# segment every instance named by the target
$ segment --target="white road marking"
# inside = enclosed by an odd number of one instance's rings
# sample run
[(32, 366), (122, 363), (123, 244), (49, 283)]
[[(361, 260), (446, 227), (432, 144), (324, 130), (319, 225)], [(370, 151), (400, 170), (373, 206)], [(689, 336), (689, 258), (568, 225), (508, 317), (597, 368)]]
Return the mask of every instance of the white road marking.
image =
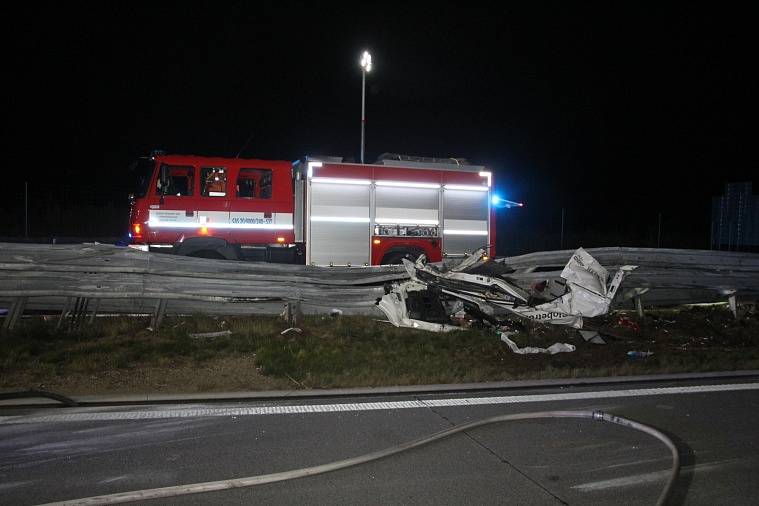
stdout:
[(244, 407), (240, 406), (197, 406), (169, 409), (158, 407), (148, 410), (98, 411), (94, 408), (88, 411), (75, 410), (63, 414), (6, 416), (0, 417), (0, 424), (19, 424), (65, 422), (104, 421), (239, 416), (306, 414), (406, 409), (420, 409), (436, 407), (448, 407), (490, 405), (601, 399), (648, 396), (759, 390), (759, 383), (741, 383), (737, 384), (726, 384), (599, 391), (587, 391), (567, 393), (436, 399), (353, 403), (257, 406)]

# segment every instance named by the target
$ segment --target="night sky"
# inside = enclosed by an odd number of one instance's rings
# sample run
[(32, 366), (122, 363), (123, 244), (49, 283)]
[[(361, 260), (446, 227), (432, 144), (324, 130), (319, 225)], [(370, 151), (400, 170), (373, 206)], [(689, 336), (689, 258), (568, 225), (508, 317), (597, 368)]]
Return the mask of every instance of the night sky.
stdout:
[(700, 9), (688, 4), (559, 2), (463, 8), (438, 2), (413, 6), (389, 2), (346, 5), (247, 2), (214, 7), (182, 3), (159, 6), (129, 2), (104, 2), (96, 4), (61, 3), (23, 8), (4, 20), (6, 133), (15, 183), (4, 185), (2, 204), (7, 226), (4, 235), (23, 235), (23, 180), (29, 181), (30, 235), (42, 237), (54, 234), (116, 236), (125, 232), (129, 161), (157, 147), (170, 152), (233, 156), (248, 142), (241, 156), (294, 160), (308, 153), (359, 157), (361, 88), (360, 52), (370, 49), (375, 66), (367, 81), (367, 161), (384, 152), (462, 158), (493, 168), (502, 196), (527, 203), (524, 208), (499, 211), (499, 247), (501, 254), (558, 248), (562, 207), (566, 215), (564, 247), (613, 245), (656, 246), (658, 215), (662, 214), (662, 246), (709, 248), (711, 197), (720, 194), (726, 181), (757, 181), (756, 120), (756, 36), (750, 13), (719, 3)]

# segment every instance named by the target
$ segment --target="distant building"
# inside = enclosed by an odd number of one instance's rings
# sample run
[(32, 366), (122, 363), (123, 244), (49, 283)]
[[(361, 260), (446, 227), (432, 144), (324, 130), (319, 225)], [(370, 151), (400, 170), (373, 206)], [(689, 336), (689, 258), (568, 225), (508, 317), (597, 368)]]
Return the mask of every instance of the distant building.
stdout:
[(756, 250), (759, 246), (759, 196), (753, 195), (751, 182), (741, 182), (739, 183), (726, 183), (724, 196), (713, 197), (712, 204), (711, 248), (731, 251), (746, 250)]

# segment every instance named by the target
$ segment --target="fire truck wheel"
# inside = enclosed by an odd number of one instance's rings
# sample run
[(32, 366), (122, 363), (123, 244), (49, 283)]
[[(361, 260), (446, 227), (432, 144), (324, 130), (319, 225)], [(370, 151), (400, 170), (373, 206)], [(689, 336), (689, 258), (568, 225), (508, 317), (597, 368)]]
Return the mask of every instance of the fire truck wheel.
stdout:
[(406, 259), (410, 261), (415, 262), (422, 252), (413, 250), (406, 250), (402, 251), (388, 252), (383, 258), (380, 265), (402, 264), (402, 259)]
[(211, 259), (218, 259), (222, 260), (226, 258), (218, 252), (209, 250), (200, 250), (187, 255), (191, 257)]
[(239, 249), (229, 244), (223, 239), (211, 237), (194, 237), (174, 245), (174, 254), (185, 256), (213, 259), (241, 260)]

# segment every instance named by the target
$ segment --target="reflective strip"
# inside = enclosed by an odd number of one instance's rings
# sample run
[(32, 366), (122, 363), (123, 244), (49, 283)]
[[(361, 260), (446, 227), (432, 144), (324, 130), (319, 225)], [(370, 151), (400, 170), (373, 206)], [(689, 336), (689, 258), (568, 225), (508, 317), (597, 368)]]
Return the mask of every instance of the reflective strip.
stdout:
[(205, 226), (209, 228), (224, 229), (260, 229), (283, 230), (293, 230), (294, 226), (291, 224), (278, 224), (274, 223), (254, 224), (235, 223), (227, 224), (219, 224), (209, 223)]
[(321, 183), (347, 184), (350, 185), (370, 185), (372, 181), (360, 179), (329, 178), (325, 177), (313, 177), (311, 180), (312, 182)]
[(322, 162), (310, 161), (309, 163), (308, 161), (307, 176), (308, 178), (312, 178), (313, 174), (313, 169), (322, 167)]
[(321, 216), (312, 216), (310, 221), (318, 222), (357, 223), (369, 223), (369, 217), (343, 217)]
[(419, 188), (440, 189), (440, 184), (416, 182), (388, 181), (376, 181), (376, 186), (406, 187), (413, 188)]
[(467, 235), (484, 236), (488, 235), (488, 231), (472, 230), (463, 230), (451, 229), (447, 229), (442, 232), (446, 235)]
[(42, 411), (28, 415), (0, 416), (0, 425), (16, 424), (127, 420), (172, 419), (181, 418), (305, 414), (407, 409), (422, 409), (452, 407), (465, 407), (489, 405), (505, 405), (529, 403), (575, 401), (670, 395), (714, 393), (718, 392), (751, 391), (759, 389), (759, 383), (738, 383), (733, 384), (699, 385), (694, 386), (645, 388), (624, 390), (588, 391), (559, 393), (472, 397), (464, 398), (423, 399), (400, 401), (384, 401), (352, 403), (270, 405), (272, 406), (189, 406), (145, 408), (132, 410), (125, 408), (121, 411), (79, 411), (72, 409), (61, 410), (49, 415)]
[(228, 223), (211, 223), (183, 222), (168, 222), (148, 221), (147, 225), (153, 228), (163, 228), (170, 229), (174, 228), (189, 229), (198, 229), (203, 227), (217, 229), (259, 229), (282, 230), (291, 230), (294, 228), (292, 224), (276, 224), (272, 223), (256, 224)]
[(450, 185), (444, 185), (444, 189), (455, 190), (481, 191), (485, 192), (490, 189), (486, 186), (464, 185), (457, 185), (454, 184)]
[(439, 220), (419, 219), (412, 219), (390, 218), (376, 218), (374, 223), (383, 224), (407, 224), (430, 225), (439, 225)]

